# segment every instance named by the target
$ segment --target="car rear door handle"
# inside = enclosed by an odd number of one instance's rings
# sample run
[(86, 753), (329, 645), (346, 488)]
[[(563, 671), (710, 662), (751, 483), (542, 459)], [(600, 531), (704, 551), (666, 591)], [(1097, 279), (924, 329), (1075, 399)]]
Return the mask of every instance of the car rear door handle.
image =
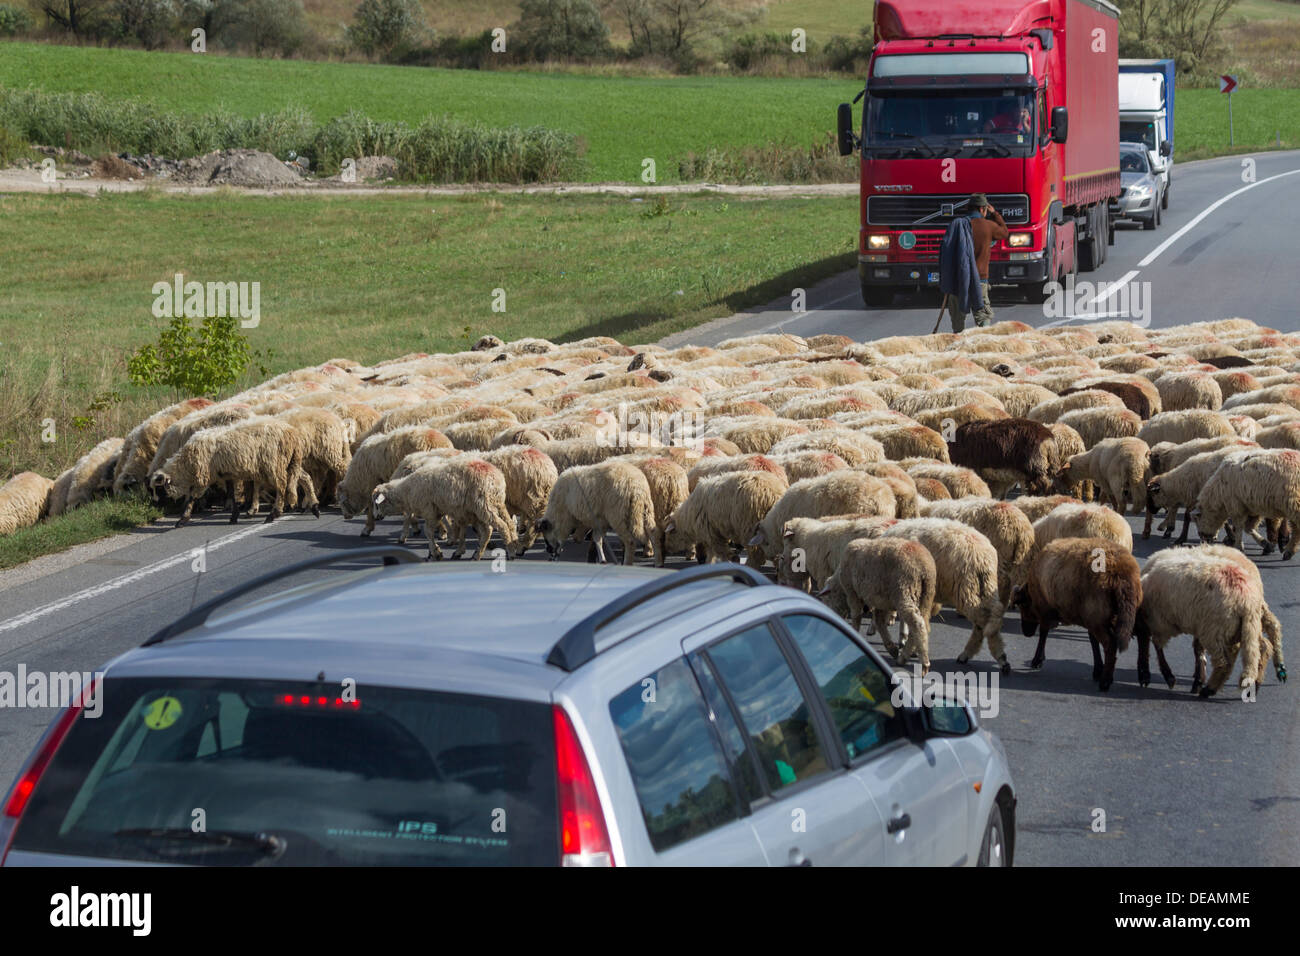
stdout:
[(910, 815), (911, 814), (903, 813), (901, 815), (891, 818), (888, 822), (886, 831), (890, 834), (903, 830), (911, 826), (912, 821)]

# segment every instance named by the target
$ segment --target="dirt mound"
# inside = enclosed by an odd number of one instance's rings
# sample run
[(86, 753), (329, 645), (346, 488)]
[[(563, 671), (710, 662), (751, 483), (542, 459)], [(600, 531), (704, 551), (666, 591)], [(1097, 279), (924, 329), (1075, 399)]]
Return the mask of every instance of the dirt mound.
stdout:
[(95, 177), (105, 179), (130, 180), (142, 179), (145, 174), (141, 168), (116, 155), (106, 154), (93, 161), (92, 173)]
[(172, 177), (175, 182), (197, 185), (227, 185), (245, 187), (295, 186), (301, 183), (300, 175), (269, 153), (246, 149), (229, 149), (215, 152), (183, 161)]
[(356, 172), (358, 181), (377, 181), (394, 179), (398, 173), (398, 164), (396, 160), (387, 156), (363, 156), (356, 161)]

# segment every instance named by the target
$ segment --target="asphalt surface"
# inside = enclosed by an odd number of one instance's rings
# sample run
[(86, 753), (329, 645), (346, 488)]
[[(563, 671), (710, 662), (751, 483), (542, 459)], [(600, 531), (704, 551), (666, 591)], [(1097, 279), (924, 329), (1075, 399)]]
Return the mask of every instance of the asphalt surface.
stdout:
[[(1138, 687), (1134, 647), (1118, 661), (1115, 686), (1102, 695), (1090, 679), (1091, 654), (1085, 633), (1074, 627), (1052, 632), (1045, 669), (1029, 671), (1035, 640), (1022, 637), (1014, 612), (1002, 627), (1014, 672), (999, 682), (998, 715), (985, 721), (1004, 741), (1019, 789), (1017, 863), (1021, 865), (1296, 865), (1300, 853), (1300, 687), (1281, 685), (1270, 675), (1254, 703), (1237, 700), (1232, 679), (1215, 699), (1202, 700), (1187, 693), (1192, 666), (1191, 640), (1179, 637), (1168, 652), (1179, 686)], [(320, 519), (292, 514), (270, 525), (245, 522), (232, 529), (223, 516), (205, 516), (176, 531), (171, 520), (0, 573), (0, 671), (94, 671), (195, 605), (253, 577), (311, 557), (395, 540), (400, 522), (390, 518), (368, 539), (359, 538), (361, 524), (327, 511)], [(1300, 220), (1300, 152), (1258, 155), (1255, 185), (1243, 181), (1240, 156), (1178, 167), (1165, 224), (1155, 233), (1122, 226), (1102, 269), (1079, 280), (1150, 282), (1151, 326), (1240, 315), (1285, 331), (1300, 330), (1291, 280), (1295, 277), (1295, 222)], [(938, 313), (937, 299), (919, 295), (884, 310), (863, 310), (854, 272), (806, 290), (807, 313), (792, 313), (789, 298), (673, 337), (669, 343), (712, 344), (732, 336), (781, 329), (804, 335), (833, 331), (859, 340), (930, 331)], [(1270, 604), (1281, 621), (1293, 659), (1300, 625), (1300, 562), (1264, 557), (1248, 538), (1247, 552), (1259, 562)], [(53, 714), (49, 710), (10, 709), (0, 721), (0, 786), (7, 786)], [(953, 614), (933, 628), (931, 654), (937, 672), (952, 669), (969, 628)], [(1044, 307), (993, 296), (998, 318), (1045, 326)], [(308, 572), (271, 590), (358, 568), (346, 559), (328, 570)], [(968, 667), (991, 675), (996, 668), (985, 652)], [(1166, 544), (1157, 538), (1134, 548), (1140, 560)], [(1215, 203), (1244, 188), (1180, 236), (1176, 234)], [(583, 560), (585, 547), (571, 543), (565, 559)], [(1098, 809), (1105, 814), (1105, 832), (1093, 830)], [(831, 227), (855, 230), (853, 221)], [(545, 559), (539, 547), (528, 558)]]

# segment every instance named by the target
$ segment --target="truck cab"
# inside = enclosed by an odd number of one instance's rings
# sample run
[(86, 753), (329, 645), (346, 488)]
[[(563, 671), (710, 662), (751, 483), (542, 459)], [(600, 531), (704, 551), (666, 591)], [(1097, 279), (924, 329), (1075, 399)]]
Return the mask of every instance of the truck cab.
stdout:
[(1011, 236), (991, 249), (989, 279), (992, 284), (1019, 286), (1033, 297), (1046, 299), (1056, 281), (1079, 268), (1090, 271), (1103, 263), (1112, 232), (1107, 203), (1119, 195), (1118, 130), (1115, 126), (1118, 10), (1104, 0), (878, 0), (875, 7), (875, 45), (864, 91), (859, 136), (851, 104), (840, 105), (839, 145), (845, 156), (860, 147), (862, 161), (859, 277), (867, 306), (886, 306), (898, 292), (939, 289), (939, 246), (952, 219), (970, 214), (967, 204), (972, 193), (984, 193), (1006, 222)]

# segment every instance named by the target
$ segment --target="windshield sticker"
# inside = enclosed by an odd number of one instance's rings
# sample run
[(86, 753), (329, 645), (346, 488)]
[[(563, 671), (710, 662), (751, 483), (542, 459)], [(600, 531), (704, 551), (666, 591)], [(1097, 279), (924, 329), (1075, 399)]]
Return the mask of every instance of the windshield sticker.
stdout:
[(143, 714), (143, 721), (146, 727), (152, 730), (161, 730), (169, 728), (178, 720), (182, 713), (181, 703), (173, 697), (165, 696), (155, 700), (145, 707)]

